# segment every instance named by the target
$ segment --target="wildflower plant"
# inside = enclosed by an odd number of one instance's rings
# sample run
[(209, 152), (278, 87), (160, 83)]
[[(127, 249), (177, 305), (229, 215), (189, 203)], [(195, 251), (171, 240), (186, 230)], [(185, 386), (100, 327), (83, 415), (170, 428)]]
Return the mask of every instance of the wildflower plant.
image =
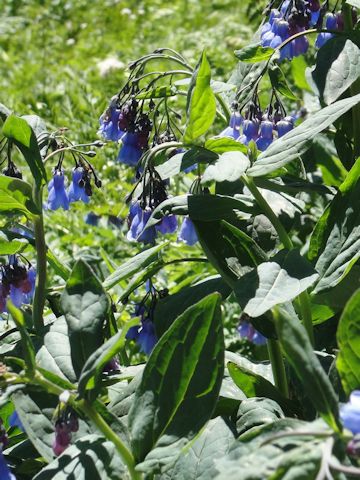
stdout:
[[(72, 478), (147, 479), (154, 478), (321, 479), (360, 477), (359, 459), (360, 405), (360, 310), (359, 269), (360, 220), (358, 205), (360, 189), (360, 54), (356, 2), (287, 0), (269, 2), (252, 43), (234, 53), (239, 61), (228, 83), (212, 79), (211, 52), (202, 52), (196, 65), (171, 48), (160, 48), (130, 63), (128, 78), (100, 115), (99, 139), (80, 144), (72, 142), (66, 129), (51, 132), (38, 116), (21, 117), (0, 106), (2, 123), (0, 193), (3, 218), (0, 241), (0, 308), (3, 325), (0, 372), (0, 478)], [(75, 202), (85, 203), (87, 229), (103, 229), (103, 214), (94, 213), (93, 187), (105, 189), (95, 167), (96, 152), (111, 141), (119, 147), (116, 159), (119, 175), (132, 175), (133, 183), (120, 208), (127, 210), (127, 220), (109, 215), (108, 224), (130, 245), (128, 258), (120, 263), (100, 246), (97, 258), (80, 254), (64, 263), (47, 241), (58, 211), (76, 209)], [(181, 281), (171, 282), (165, 272), (179, 269)], [(237, 344), (251, 344), (254, 355), (249, 358)], [(302, 85), (318, 106), (310, 110)]]

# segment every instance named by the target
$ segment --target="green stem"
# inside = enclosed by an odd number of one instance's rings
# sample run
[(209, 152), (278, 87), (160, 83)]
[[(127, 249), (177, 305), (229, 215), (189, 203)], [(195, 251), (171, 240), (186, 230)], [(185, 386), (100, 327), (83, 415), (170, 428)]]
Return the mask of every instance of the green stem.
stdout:
[[(77, 411), (83, 412), (96, 426), (105, 437), (114, 444), (121, 457), (121, 458), (128, 469), (132, 480), (141, 480), (142, 477), (140, 473), (135, 470), (135, 462), (131, 453), (122, 441), (110, 427), (99, 413), (85, 400), (76, 400), (75, 395), (71, 393), (69, 399), (69, 404)], [(48, 392), (58, 396), (63, 393), (64, 389), (44, 378), (40, 372), (37, 371), (32, 381), (43, 388)]]
[(33, 321), (34, 327), (37, 333), (41, 333), (44, 327), (43, 312), (45, 303), (46, 287), (47, 261), (46, 252), (47, 248), (46, 246), (44, 232), (43, 215), (41, 214), (35, 218), (34, 223), (35, 243), (37, 258), (37, 266), (35, 290), (33, 302)]
[(227, 104), (220, 94), (218, 93), (219, 94), (215, 94), (215, 96), (221, 107), (223, 111), (226, 122), (229, 123), (230, 121), (231, 113), (229, 108)]
[(276, 386), (283, 395), (288, 398), (289, 394), (288, 385), (285, 367), (280, 345), (278, 341), (273, 339), (268, 339), (267, 344), (268, 351), (273, 373), (274, 378), (274, 382)]
[[(281, 241), (286, 249), (291, 250), (294, 248), (293, 243), (279, 219), (256, 186), (252, 178), (245, 175), (243, 175), (242, 180), (254, 197), (257, 203), (263, 212), (267, 217), (277, 232)], [(312, 318), (310, 300), (307, 291), (303, 291), (298, 298), (303, 322), (304, 326), (307, 331), (310, 340), (313, 346), (314, 344), (314, 338)]]
[(114, 444), (122, 459), (129, 471), (132, 480), (140, 480), (142, 477), (141, 473), (137, 472), (135, 469), (135, 462), (133, 457), (131, 453), (123, 443), (121, 440), (109, 426), (98, 412), (85, 400), (81, 400), (78, 405), (81, 409), (93, 422), (102, 434), (110, 441)]
[[(352, 109), (353, 134), (354, 140), (354, 154), (355, 158), (360, 157), (360, 104), (355, 104)], [(344, 3), (343, 7), (345, 30), (349, 31), (353, 31), (352, 8), (350, 4)], [(350, 87), (351, 96), (354, 96), (360, 93), (360, 79), (358, 78)]]

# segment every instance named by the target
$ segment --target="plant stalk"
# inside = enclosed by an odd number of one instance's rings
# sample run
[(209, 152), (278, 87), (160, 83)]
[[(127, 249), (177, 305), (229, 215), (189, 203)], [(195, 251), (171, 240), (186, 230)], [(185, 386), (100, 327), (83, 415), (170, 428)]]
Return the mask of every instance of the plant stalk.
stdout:
[[(258, 205), (270, 221), (277, 232), (281, 241), (286, 249), (291, 250), (294, 248), (293, 243), (279, 219), (265, 199), (255, 184), (252, 178), (245, 175), (243, 175), (242, 180), (254, 197)], [(314, 344), (314, 337), (310, 301), (307, 291), (303, 291), (298, 297), (302, 318), (304, 326), (307, 331), (310, 340), (313, 346)]]
[(289, 397), (289, 392), (287, 379), (285, 367), (282, 354), (280, 345), (278, 341), (274, 339), (268, 339), (267, 344), (268, 352), (274, 378), (275, 385), (283, 395), (287, 398)]
[(36, 279), (33, 303), (33, 324), (36, 331), (39, 335), (43, 330), (44, 326), (43, 313), (45, 303), (47, 267), (46, 246), (44, 231), (43, 215), (41, 214), (35, 217), (34, 223), (35, 243), (37, 258), (37, 262)]

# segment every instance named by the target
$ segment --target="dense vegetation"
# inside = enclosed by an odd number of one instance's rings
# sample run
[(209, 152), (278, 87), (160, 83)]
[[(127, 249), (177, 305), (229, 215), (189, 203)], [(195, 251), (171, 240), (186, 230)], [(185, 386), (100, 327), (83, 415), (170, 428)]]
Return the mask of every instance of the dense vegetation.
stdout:
[(360, 172), (360, 43), (357, 1), (288, 0), (271, 2), (241, 2), (149, 1), (139, 2), (42, 0), (4, 0), (0, 6), (0, 163), (0, 313), (0, 479), (245, 479), (323, 479), (360, 477), (360, 274), (359, 265), (360, 219), (357, 206)]

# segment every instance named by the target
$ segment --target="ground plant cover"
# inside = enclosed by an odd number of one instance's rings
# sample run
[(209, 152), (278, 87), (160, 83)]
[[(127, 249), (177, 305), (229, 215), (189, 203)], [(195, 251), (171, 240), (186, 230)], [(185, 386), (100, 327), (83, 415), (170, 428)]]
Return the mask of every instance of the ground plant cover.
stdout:
[(119, 480), (265, 480), (326, 480), (360, 478), (360, 1), (281, 0), (268, 2), (123, 1), (3, 0), (0, 13), (0, 480)]

